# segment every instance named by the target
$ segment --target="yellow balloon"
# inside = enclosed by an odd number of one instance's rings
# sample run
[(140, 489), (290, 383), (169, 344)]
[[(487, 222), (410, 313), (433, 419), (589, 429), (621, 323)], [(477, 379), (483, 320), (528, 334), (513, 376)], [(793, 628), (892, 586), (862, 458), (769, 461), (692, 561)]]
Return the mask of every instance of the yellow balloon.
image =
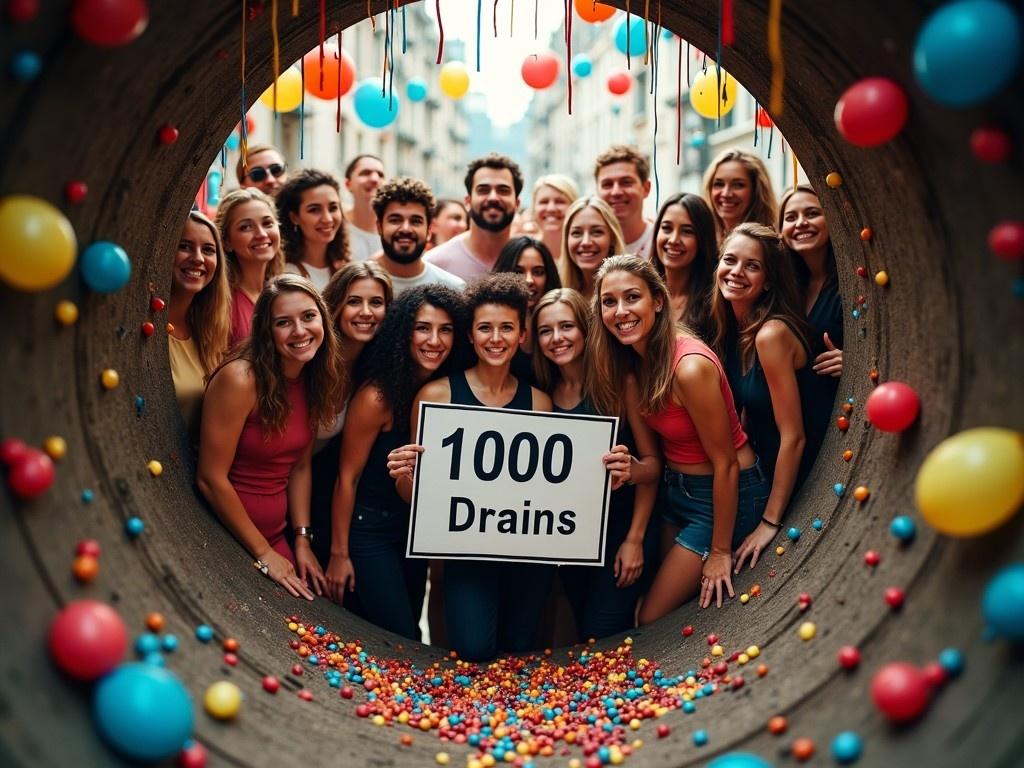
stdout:
[(915, 497), (917, 505), (927, 521), (943, 534), (958, 537), (979, 536), (1000, 526), (1012, 517), (1024, 501), (1024, 435), (1011, 430), (998, 428), (973, 428), (948, 438), (936, 446), (921, 465), (916, 478)]
[[(277, 80), (276, 111), (280, 113), (289, 112), (297, 108), (301, 104), (303, 91), (302, 78), (300, 71), (293, 67), (281, 73)], [(273, 84), (259, 97), (259, 101), (271, 110), (275, 109)]]
[(718, 76), (714, 68), (709, 68), (706, 73), (699, 73), (694, 80), (689, 93), (691, 105), (698, 114), (709, 119), (717, 119), (719, 115), (719, 102), (721, 106), (721, 116), (728, 114), (735, 105), (737, 97), (737, 80), (722, 69), (721, 74), (721, 80), (724, 85), (724, 97), (722, 93), (722, 88), (719, 84)]
[(439, 86), (441, 91), (451, 99), (461, 99), (468, 91), (470, 84), (470, 78), (468, 70), (462, 62), (452, 61), (442, 67), (439, 74)]
[(75, 233), (70, 223), (61, 211), (45, 200), (30, 195), (10, 195), (0, 199), (0, 278), (15, 289), (32, 292), (46, 290), (60, 283), (70, 272), (76, 261), (77, 244)]

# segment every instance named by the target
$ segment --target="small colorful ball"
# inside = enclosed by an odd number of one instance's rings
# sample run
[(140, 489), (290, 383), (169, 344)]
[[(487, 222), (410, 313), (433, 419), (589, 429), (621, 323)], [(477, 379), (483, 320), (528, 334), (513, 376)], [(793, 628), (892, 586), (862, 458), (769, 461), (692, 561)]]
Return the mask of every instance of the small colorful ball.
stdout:
[(833, 188), (839, 188), (843, 183), (843, 176), (839, 173), (834, 171), (827, 174), (825, 180), (828, 187)]
[(880, 554), (874, 550), (867, 550), (863, 557), (865, 564), (872, 566), (877, 566), (881, 560)]
[(1024, 260), (1024, 222), (1018, 221), (1004, 221), (994, 226), (990, 231), (988, 237), (988, 244), (991, 251), (998, 257), (1006, 261), (1017, 262)]
[(790, 527), (787, 532), (787, 536), (790, 540), (794, 542), (798, 541), (801, 535), (800, 529), (796, 527)]
[(196, 638), (201, 642), (208, 643), (214, 639), (214, 630), (209, 626), (205, 624), (196, 626), (195, 633)]
[(982, 599), (982, 612), (987, 627), (998, 636), (1014, 642), (1024, 641), (1024, 563), (1013, 563), (1003, 568), (993, 576), (985, 588)]
[(845, 462), (848, 462), (852, 460), (854, 456), (854, 452), (848, 449), (843, 452), (842, 457)]
[(179, 132), (178, 128), (170, 124), (165, 124), (159, 128), (157, 137), (160, 144), (167, 146), (174, 144), (179, 139)]
[(148, 632), (140, 635), (136, 638), (135, 647), (136, 652), (141, 658), (149, 654), (159, 652), (160, 646), (160, 638), (154, 633)]
[(450, 755), (446, 752), (438, 752), (435, 756), (435, 762), (439, 765), (448, 765), (450, 762)]
[(141, 323), (140, 330), (141, 334), (145, 337), (151, 337), (155, 332), (155, 325), (150, 321), (145, 321)]
[(874, 279), (877, 286), (883, 287), (887, 286), (890, 280), (890, 279), (886, 271), (882, 270), (875, 274)]
[(808, 641), (812, 639), (816, 636), (816, 625), (812, 622), (805, 622), (800, 625), (798, 632), (799, 636), (803, 641)]
[(152, 633), (157, 633), (161, 632), (165, 624), (165, 618), (160, 612), (149, 612), (145, 619), (145, 625)]
[(833, 486), (833, 490), (835, 495), (840, 497), (844, 494), (845, 490), (845, 486), (841, 483), (837, 483)]
[(271, 694), (276, 694), (280, 687), (280, 681), (274, 676), (268, 675), (263, 677), (262, 682), (263, 690)]
[(902, 542), (907, 543), (913, 540), (916, 534), (916, 525), (913, 519), (905, 515), (894, 517), (890, 524), (890, 533), (896, 538)]
[(228, 637), (223, 641), (222, 646), (223, 650), (227, 652), (236, 653), (240, 647), (239, 641), (233, 637)]
[(39, 0), (9, 0), (6, 4), (6, 15), (12, 22), (19, 23), (25, 23), (32, 20), (37, 16), (39, 9)]
[(936, 690), (942, 687), (948, 680), (949, 676), (938, 661), (934, 661), (927, 664), (922, 668), (922, 672), (929, 687)]
[(112, 390), (119, 386), (120, 380), (118, 372), (113, 369), (109, 368), (103, 370), (101, 373), (101, 383), (104, 388), (108, 390)]
[(55, 320), (61, 325), (66, 326), (70, 326), (75, 324), (79, 316), (79, 312), (77, 307), (72, 301), (66, 300), (62, 300), (55, 306), (54, 313)]
[(87, 583), (92, 581), (98, 576), (99, 570), (99, 562), (96, 557), (89, 555), (79, 555), (74, 558), (72, 562), (72, 573), (75, 579), (81, 583)]
[(152, 477), (158, 477), (162, 474), (163, 470), (162, 464), (158, 460), (150, 460), (147, 464), (147, 468)]
[(788, 728), (788, 721), (784, 716), (778, 715), (770, 718), (768, 722), (768, 729), (771, 734), (778, 735), (785, 733)]
[(837, 428), (841, 431), (845, 432), (849, 429), (850, 423), (849, 419), (845, 416), (838, 416), (836, 422)]
[(133, 516), (128, 519), (125, 524), (125, 530), (127, 535), (131, 538), (136, 538), (144, 532), (145, 528), (145, 523), (138, 517)]
[(862, 742), (860, 736), (851, 730), (838, 733), (831, 745), (832, 754), (834, 759), (841, 764), (847, 764), (855, 762), (861, 757), (863, 750)]
[(659, 724), (656, 729), (656, 733), (658, 738), (660, 739), (668, 737), (671, 733), (671, 728), (666, 724)]
[(242, 695), (238, 686), (228, 680), (221, 680), (210, 685), (205, 692), (203, 700), (205, 710), (212, 717), (219, 720), (230, 720), (236, 717), (241, 707)]
[(118, 291), (126, 285), (131, 275), (131, 263), (125, 250), (118, 244), (108, 241), (96, 241), (87, 246), (79, 258), (79, 267), (83, 279), (92, 290), (102, 293), (110, 293)]
[(40, 496), (50, 488), (55, 478), (55, 469), (52, 459), (44, 452), (35, 448), (27, 447), (23, 457), (15, 462), (11, 467), (7, 479), (10, 490), (19, 498), (25, 500), (31, 500)]
[(875, 427), (883, 432), (896, 433), (903, 432), (917, 419), (920, 408), (920, 402), (917, 392), (904, 382), (890, 381), (879, 386), (870, 393), (865, 404), (865, 413), (868, 420)]
[(172, 653), (177, 650), (179, 643), (177, 636), (173, 634), (165, 634), (161, 640), (161, 648), (166, 653)]
[(857, 275), (862, 278), (868, 278), (868, 272), (865, 266), (857, 266), (855, 271)]
[(707, 768), (772, 768), (772, 764), (755, 754), (744, 752), (730, 752), (719, 757), (707, 764)]
[(878, 710), (892, 722), (903, 723), (911, 721), (919, 717), (929, 703), (932, 689), (921, 669), (907, 662), (897, 661), (886, 664), (877, 671), (872, 678), (871, 691), (872, 698)]
[(808, 760), (814, 755), (815, 749), (815, 744), (811, 739), (804, 737), (795, 740), (791, 747), (791, 752), (794, 758), (800, 762), (804, 762)]
[(67, 451), (67, 444), (63, 437), (57, 436), (50, 436), (44, 442), (43, 449), (52, 460), (58, 461), (66, 455)]
[(14, 53), (9, 63), (9, 67), (12, 78), (19, 82), (29, 82), (37, 78), (42, 70), (43, 62), (38, 53), (28, 50), (22, 50)]
[(80, 540), (76, 545), (75, 552), (76, 556), (88, 555), (99, 559), (101, 552), (101, 547), (98, 541), (94, 539)]
[(689, 637), (693, 635), (694, 629), (692, 625), (688, 625), (682, 628), (681, 633), (684, 637)]
[(963, 672), (965, 665), (964, 655), (959, 649), (950, 647), (941, 651), (938, 657), (938, 662), (946, 673), (952, 678), (959, 677)]
[(873, 232), (870, 227), (866, 227), (861, 230), (860, 235), (860, 239), (865, 242), (867, 242), (871, 240), (873, 236)]
[(891, 609), (896, 610), (900, 609), (903, 605), (905, 601), (905, 593), (900, 587), (888, 587), (884, 593), (884, 599), (886, 603)]
[(990, 164), (997, 164), (1005, 162), (1010, 156), (1013, 150), (1013, 143), (1008, 133), (1000, 128), (989, 126), (981, 126), (972, 132), (970, 138), (971, 151), (978, 160)]
[(823, 521), (817, 518), (812, 522), (812, 526), (815, 531), (820, 531), (823, 527)]
[(696, 730), (692, 735), (692, 740), (695, 746), (700, 747), (706, 745), (708, 742), (708, 733), (704, 730)]
[(80, 204), (85, 200), (88, 194), (88, 187), (85, 181), (79, 180), (71, 180), (66, 183), (64, 187), (64, 195), (66, 200), (72, 204)]
[(203, 745), (193, 740), (189, 740), (179, 754), (177, 764), (179, 768), (206, 768), (208, 757), (207, 751)]
[(840, 648), (837, 655), (838, 661), (840, 665), (843, 669), (850, 670), (856, 669), (859, 665), (861, 660), (861, 655), (859, 649), (852, 645), (848, 645)]

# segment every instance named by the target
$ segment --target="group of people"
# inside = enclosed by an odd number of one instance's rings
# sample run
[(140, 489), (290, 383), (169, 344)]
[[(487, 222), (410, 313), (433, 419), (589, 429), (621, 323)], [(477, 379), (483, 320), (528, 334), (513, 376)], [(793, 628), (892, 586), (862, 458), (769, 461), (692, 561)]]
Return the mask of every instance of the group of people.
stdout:
[(703, 608), (734, 594), (730, 577), (769, 548), (825, 437), (842, 368), (843, 322), (831, 241), (819, 198), (809, 186), (790, 188), (778, 203), (764, 164), (752, 153), (730, 149), (706, 171), (704, 195), (676, 194), (664, 201), (652, 222), (642, 210), (651, 186), (648, 159), (630, 146), (614, 146), (595, 160), (594, 195), (580, 196), (574, 180), (556, 173), (536, 180), (531, 200), (532, 222), (517, 221), (524, 181), (517, 163), (496, 153), (471, 161), (465, 177), (466, 199), (437, 201), (426, 183), (405, 177), (387, 179), (381, 159), (365, 154), (351, 161), (343, 179), (354, 205), (343, 211), (340, 181), (320, 170), (289, 172), (277, 149), (257, 145), (238, 164), (239, 189), (224, 195), (214, 222), (194, 210), (184, 225), (171, 275), (169, 351), (175, 391), (198, 452), (197, 486), (215, 513), (252, 556), (255, 568), (297, 597), (326, 596), (393, 632), (417, 640), (428, 578), (428, 561), (405, 557), (413, 473), (422, 448), (414, 443), (420, 401), (621, 417), (618, 444), (603, 458), (613, 489), (602, 568), (453, 560), (430, 563), (431, 602), (440, 597), (431, 632), (469, 661), (535, 648), (545, 604), (556, 578), (573, 611), (578, 639), (603, 636), (656, 620), (697, 595)]

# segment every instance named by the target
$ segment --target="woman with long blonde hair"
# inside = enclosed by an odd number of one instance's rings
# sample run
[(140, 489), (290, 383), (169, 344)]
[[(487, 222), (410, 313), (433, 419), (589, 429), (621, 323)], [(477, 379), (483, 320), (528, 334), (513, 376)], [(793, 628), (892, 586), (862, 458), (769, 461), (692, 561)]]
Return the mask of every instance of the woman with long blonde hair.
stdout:
[(708, 167), (704, 176), (704, 198), (711, 208), (719, 244), (739, 223), (752, 222), (774, 227), (777, 212), (776, 198), (767, 169), (760, 157), (747, 151), (739, 149), (730, 149), (719, 154)]
[(621, 228), (612, 208), (598, 196), (585, 196), (575, 201), (566, 212), (562, 238), (562, 286), (578, 290), (588, 302), (593, 295), (594, 276), (604, 260), (613, 255), (624, 253), (625, 244)]
[(540, 238), (551, 254), (556, 264), (561, 268), (563, 262), (562, 243), (562, 232), (568, 207), (579, 197), (578, 187), (570, 177), (562, 174), (547, 174), (537, 179), (533, 187), (531, 199), (531, 209), (540, 230)]

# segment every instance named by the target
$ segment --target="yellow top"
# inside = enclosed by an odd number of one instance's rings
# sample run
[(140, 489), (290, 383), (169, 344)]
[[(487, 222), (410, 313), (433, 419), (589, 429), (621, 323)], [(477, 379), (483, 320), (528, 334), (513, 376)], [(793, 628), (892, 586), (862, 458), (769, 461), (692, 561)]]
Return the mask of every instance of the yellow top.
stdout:
[(201, 405), (205, 386), (204, 381), (205, 372), (203, 368), (193, 339), (183, 340), (168, 335), (171, 372), (179, 407), (193, 443), (198, 443)]

